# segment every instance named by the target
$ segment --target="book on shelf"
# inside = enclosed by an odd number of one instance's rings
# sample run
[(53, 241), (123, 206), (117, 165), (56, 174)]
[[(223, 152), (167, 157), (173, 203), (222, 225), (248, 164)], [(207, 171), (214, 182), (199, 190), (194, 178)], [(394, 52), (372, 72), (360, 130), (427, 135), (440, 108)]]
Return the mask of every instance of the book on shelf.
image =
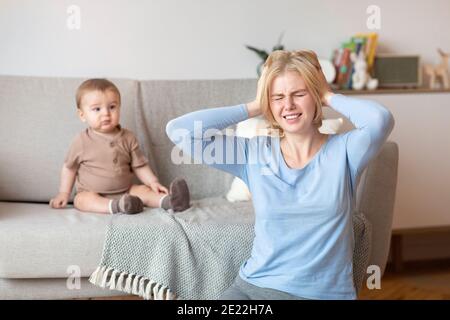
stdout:
[(334, 50), (332, 58), (333, 63), (336, 69), (336, 74), (335, 83), (338, 88), (343, 89), (352, 89), (352, 77), (354, 70), (353, 63), (351, 59), (351, 53), (359, 54), (362, 50), (365, 55), (368, 67), (368, 72), (371, 73), (375, 58), (378, 35), (375, 33), (359, 33), (351, 37), (350, 41), (342, 43), (339, 49)]
[(361, 33), (357, 34), (354, 36), (355, 38), (364, 39), (364, 44), (362, 48), (364, 51), (368, 65), (368, 71), (370, 72), (372, 71), (375, 59), (377, 45), (378, 43), (378, 34), (374, 32), (372, 33)]

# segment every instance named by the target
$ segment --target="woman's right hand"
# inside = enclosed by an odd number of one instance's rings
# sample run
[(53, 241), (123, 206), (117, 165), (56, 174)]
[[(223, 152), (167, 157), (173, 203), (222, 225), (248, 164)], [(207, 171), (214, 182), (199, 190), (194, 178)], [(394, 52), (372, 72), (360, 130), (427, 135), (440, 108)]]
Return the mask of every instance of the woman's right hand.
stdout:
[(70, 193), (60, 192), (56, 197), (50, 200), (49, 204), (51, 208), (60, 209), (60, 208), (64, 208), (67, 204), (70, 198)]
[(249, 114), (249, 118), (255, 117), (261, 115), (262, 113), (260, 106), (259, 101), (255, 100), (246, 104), (248, 113)]
[(263, 69), (261, 76), (258, 80), (257, 87), (257, 91), (255, 99), (251, 102), (247, 103), (247, 110), (250, 118), (258, 116), (262, 114), (262, 112), (260, 104), (262, 92), (263, 91), (262, 86), (263, 85), (262, 80), (264, 75), (265, 69)]

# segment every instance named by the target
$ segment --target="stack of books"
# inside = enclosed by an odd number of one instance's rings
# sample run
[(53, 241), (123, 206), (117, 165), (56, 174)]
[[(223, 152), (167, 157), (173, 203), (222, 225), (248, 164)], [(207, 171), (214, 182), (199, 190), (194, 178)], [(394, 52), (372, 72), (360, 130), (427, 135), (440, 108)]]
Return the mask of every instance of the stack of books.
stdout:
[(378, 38), (378, 33), (369, 33), (365, 34), (361, 33), (351, 37), (350, 41), (343, 43), (339, 49), (334, 50), (332, 58), (332, 61), (336, 69), (335, 85), (339, 89), (352, 89), (352, 75), (354, 71), (353, 65), (350, 56), (353, 51), (357, 56), (362, 49), (365, 54), (369, 73), (372, 73), (375, 57)]

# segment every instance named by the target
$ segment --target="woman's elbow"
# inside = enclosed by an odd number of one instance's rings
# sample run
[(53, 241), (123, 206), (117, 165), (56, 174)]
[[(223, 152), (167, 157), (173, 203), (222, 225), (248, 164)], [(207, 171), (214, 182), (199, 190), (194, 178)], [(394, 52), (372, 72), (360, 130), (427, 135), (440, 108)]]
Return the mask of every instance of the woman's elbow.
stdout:
[(389, 134), (393, 129), (395, 125), (395, 120), (393, 115), (391, 112), (391, 111), (384, 107), (382, 112), (380, 112), (379, 121), (380, 126), (384, 129), (382, 130), (386, 132)]
[(171, 119), (166, 125), (166, 129), (165, 127), (166, 134), (169, 138), (169, 139), (173, 141), (172, 137), (175, 130), (175, 126), (174, 119)]
[(177, 119), (171, 119), (166, 125), (166, 134), (170, 140), (174, 143), (178, 143), (177, 142), (180, 138), (182, 136), (186, 135), (186, 130), (181, 127), (178, 123)]
[(176, 145), (180, 147), (181, 147), (187, 143), (190, 142), (192, 135), (190, 131), (186, 128), (182, 127), (179, 123), (177, 119), (171, 119), (166, 125), (166, 133), (169, 139)]

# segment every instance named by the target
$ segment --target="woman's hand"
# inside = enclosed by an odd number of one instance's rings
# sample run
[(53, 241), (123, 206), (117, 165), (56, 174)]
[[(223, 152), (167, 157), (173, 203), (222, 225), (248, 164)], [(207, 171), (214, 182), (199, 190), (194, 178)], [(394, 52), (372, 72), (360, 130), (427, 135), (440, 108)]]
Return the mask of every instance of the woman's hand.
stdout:
[(149, 186), (152, 190), (153, 191), (158, 194), (160, 193), (169, 194), (169, 192), (167, 188), (162, 185), (157, 181), (154, 181), (149, 183), (148, 188)]
[(246, 104), (248, 113), (250, 118), (258, 116), (262, 114), (261, 105), (260, 107), (261, 96), (263, 93), (262, 85), (263, 86), (262, 80), (264, 76), (265, 69), (264, 68), (261, 76), (258, 81), (257, 86), (257, 91), (256, 95), (255, 100)]
[(262, 114), (262, 112), (260, 106), (259, 101), (255, 100), (246, 104), (248, 113), (249, 114), (249, 118), (251, 118)]
[(62, 192), (60, 192), (56, 197), (50, 200), (49, 204), (51, 208), (60, 209), (60, 208), (64, 208), (67, 204), (70, 198), (70, 193)]

